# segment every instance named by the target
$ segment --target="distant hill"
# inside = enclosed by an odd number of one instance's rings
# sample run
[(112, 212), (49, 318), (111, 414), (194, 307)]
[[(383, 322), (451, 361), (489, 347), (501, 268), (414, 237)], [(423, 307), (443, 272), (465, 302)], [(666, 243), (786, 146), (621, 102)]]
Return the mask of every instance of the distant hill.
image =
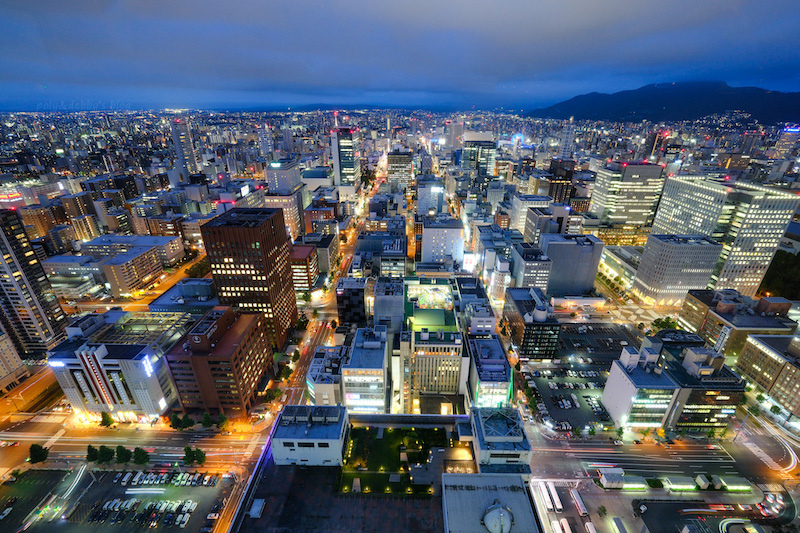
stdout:
[(531, 111), (528, 115), (535, 117), (565, 119), (570, 118), (592, 120), (635, 121), (645, 120), (662, 121), (692, 120), (729, 110), (739, 110), (748, 112), (761, 123), (770, 124), (781, 122), (800, 122), (800, 92), (784, 93), (753, 87), (730, 87), (726, 82), (680, 82), (682, 83), (652, 84), (637, 89), (608, 94), (595, 92), (578, 96), (546, 108)]

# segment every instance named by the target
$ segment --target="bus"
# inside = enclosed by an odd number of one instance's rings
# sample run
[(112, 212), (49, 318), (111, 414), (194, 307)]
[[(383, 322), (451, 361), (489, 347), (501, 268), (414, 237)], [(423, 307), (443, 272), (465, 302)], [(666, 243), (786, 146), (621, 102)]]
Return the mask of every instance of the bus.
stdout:
[(552, 520), (551, 522), (551, 526), (553, 533), (563, 533), (560, 525), (558, 520)]
[(128, 483), (133, 474), (129, 472), (122, 478), (121, 485), (126, 486)]
[(584, 523), (586, 533), (597, 533), (597, 531), (595, 527), (591, 521)]
[(554, 482), (547, 482), (547, 487), (550, 493), (553, 503), (554, 508), (557, 513), (563, 512), (563, 507), (562, 503), (553, 483)]
[(564, 533), (572, 533), (571, 528), (566, 518), (561, 518), (563, 519), (560, 519), (561, 528), (563, 532)]
[(542, 498), (544, 500), (547, 511), (552, 512), (554, 511), (552, 500), (550, 496), (547, 488), (544, 482), (538, 482), (538, 488)]
[(580, 516), (583, 517), (588, 516), (588, 511), (586, 507), (583, 502), (578, 490), (573, 488), (574, 489), (570, 489), (570, 494), (574, 502), (576, 508)]

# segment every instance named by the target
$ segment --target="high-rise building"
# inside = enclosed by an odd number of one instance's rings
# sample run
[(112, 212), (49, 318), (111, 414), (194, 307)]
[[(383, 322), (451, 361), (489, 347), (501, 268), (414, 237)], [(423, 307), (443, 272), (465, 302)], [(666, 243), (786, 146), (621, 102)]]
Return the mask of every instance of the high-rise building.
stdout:
[[(663, 168), (659, 165), (643, 163), (624, 163), (613, 162), (598, 170), (592, 194), (590, 212), (606, 224), (624, 224), (634, 226), (652, 226), (659, 199), (664, 183)], [(681, 232), (670, 232), (668, 233), (685, 234)]]
[(273, 152), (275, 149), (274, 139), (271, 128), (265, 124), (259, 128), (257, 133), (258, 137), (259, 149), (261, 156), (267, 158), (268, 160), (272, 158)]
[(195, 320), (187, 313), (130, 313), (115, 309), (102, 314), (90, 314), (75, 318), (67, 328), (68, 338), (48, 351), (48, 361), (67, 399), (77, 413), (111, 413), (117, 420), (139, 420), (142, 416), (149, 420), (165, 413), (178, 397), (163, 356), (186, 332)]
[(387, 182), (391, 183), (395, 183), (399, 186), (400, 190), (405, 190), (412, 184), (414, 179), (413, 162), (413, 152), (396, 149), (387, 154)]
[(493, 175), (497, 150), (497, 144), (492, 133), (465, 132), (463, 138), (462, 167), (472, 173), (477, 177), (482, 178)]
[(66, 321), (64, 313), (59, 304), (44, 271), (31, 246), (19, 216), (15, 210), (0, 210), (0, 217), (0, 275), (0, 321), (6, 332), (11, 338), (20, 356), (24, 358), (31, 358), (41, 354), (61, 336)]
[(231, 418), (246, 416), (256, 399), (257, 386), (272, 363), (271, 342), (266, 330), (266, 316), (262, 313), (240, 313), (230, 307), (217, 306), (204, 315), (165, 355), (166, 361), (177, 392), (179, 404), (184, 411), (199, 410), (210, 412), (219, 411)]
[(570, 121), (562, 127), (559, 143), (558, 151), (556, 155), (556, 159), (571, 159), (573, 155), (575, 134), (575, 125)]
[(791, 156), (795, 146), (800, 139), (800, 128), (794, 127), (796, 128), (786, 128), (782, 130), (781, 134), (774, 147), (774, 159), (789, 159)]
[(171, 121), (171, 130), (176, 157), (176, 166), (179, 170), (182, 176), (183, 180), (188, 180), (189, 174), (198, 172), (197, 155), (194, 146), (189, 121), (184, 118), (177, 118)]
[(653, 234), (704, 235), (722, 244), (723, 248), (708, 284), (709, 288), (735, 289), (747, 296), (754, 296), (800, 201), (800, 197), (795, 194), (748, 183), (730, 183), (726, 180), (689, 176), (676, 176), (667, 179), (652, 230)]
[(506, 292), (503, 314), (510, 330), (512, 342), (517, 348), (517, 354), (521, 361), (537, 360), (536, 361), (555, 359), (557, 355), (561, 326), (560, 322), (554, 317), (547, 298), (541, 289), (535, 288), (509, 288)]
[(274, 194), (288, 194), (296, 189), (301, 183), (301, 169), (299, 165), (299, 159), (283, 159), (270, 162), (264, 169), (268, 192)]
[(26, 365), (24, 365), (9, 335), (0, 328), (0, 393), (4, 393), (12, 389), (18, 385), (20, 381), (30, 375)]
[(525, 242), (538, 244), (541, 235), (547, 233), (582, 234), (583, 216), (578, 213), (574, 213), (568, 205), (554, 203), (546, 208), (528, 208), (524, 228), (520, 230), (524, 236)]
[(543, 291), (547, 290), (550, 275), (552, 267), (552, 260), (538, 247), (530, 243), (516, 243), (512, 249), (511, 258), (513, 265), (514, 287), (532, 288), (537, 287)]
[(237, 306), (244, 312), (265, 312), (267, 319), (267, 331), (273, 346), (280, 350), (286, 341), (288, 329), (296, 322), (298, 316), (289, 257), (289, 245), (282, 211), (278, 209), (255, 208), (249, 209), (235, 208), (213, 219), (202, 226), (201, 230), (220, 304)]
[(294, 244), (291, 249), (290, 254), (290, 259), (294, 288), (295, 292), (308, 292), (313, 289), (319, 276), (319, 267), (316, 246), (312, 245)]
[(553, 296), (578, 296), (588, 291), (592, 290), (603, 250), (603, 241), (591, 235), (542, 234), (540, 244), (543, 251), (553, 262), (548, 285), (547, 294)]
[(515, 194), (511, 199), (510, 228), (517, 230), (521, 233), (525, 231), (526, 222), (528, 214), (528, 210), (532, 208), (547, 209), (552, 203), (552, 197), (541, 195)]
[(551, 175), (547, 180), (548, 186), (548, 195), (552, 198), (554, 203), (569, 203), (574, 188), (572, 182), (572, 178), (574, 174), (575, 161), (568, 159), (553, 159), (550, 163), (550, 167), (549, 171)]
[(632, 287), (632, 293), (648, 304), (672, 306), (680, 305), (689, 290), (706, 288), (723, 245), (703, 236), (657, 235), (652, 234), (648, 238)]
[(334, 177), (334, 184), (338, 186), (357, 186), (360, 184), (361, 170), (359, 158), (355, 154), (355, 150), (354, 129), (343, 127), (334, 129), (331, 133), (331, 156), (333, 161)]
[(417, 181), (417, 213), (424, 216), (432, 216), (442, 212), (445, 206), (444, 196), (444, 187), (440, 178), (430, 175), (420, 176)]
[(800, 336), (790, 335), (749, 335), (739, 356), (736, 365), (739, 371), (758, 387), (764, 391), (781, 407), (795, 417), (800, 416), (800, 396), (797, 392), (800, 387)]
[(84, 241), (89, 241), (100, 236), (101, 234), (97, 221), (97, 216), (89, 214), (73, 218), (71, 222), (77, 239)]
[(423, 225), (422, 242), (422, 262), (433, 262), (444, 263), (451, 261), (459, 265), (463, 264), (465, 239), (463, 222), (447, 215), (443, 215), (434, 219), (426, 218)]
[(361, 326), (366, 325), (368, 316), (366, 304), (367, 278), (356, 278), (344, 277), (339, 279), (336, 288), (336, 295), (339, 323), (343, 325), (355, 324)]

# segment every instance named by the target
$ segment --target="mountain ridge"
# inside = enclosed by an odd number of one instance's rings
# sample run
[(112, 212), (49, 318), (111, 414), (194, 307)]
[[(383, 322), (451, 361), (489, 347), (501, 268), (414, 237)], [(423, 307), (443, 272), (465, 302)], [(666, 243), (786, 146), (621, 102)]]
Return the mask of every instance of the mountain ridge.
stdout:
[(593, 92), (580, 95), (548, 107), (533, 110), (526, 114), (531, 117), (565, 119), (572, 117), (581, 120), (608, 120), (621, 122), (646, 120), (655, 121), (672, 121), (693, 120), (731, 110), (747, 111), (757, 121), (766, 124), (782, 122), (800, 122), (800, 92), (780, 92), (754, 87), (732, 87), (722, 81), (697, 81), (650, 84), (639, 88), (612, 93)]

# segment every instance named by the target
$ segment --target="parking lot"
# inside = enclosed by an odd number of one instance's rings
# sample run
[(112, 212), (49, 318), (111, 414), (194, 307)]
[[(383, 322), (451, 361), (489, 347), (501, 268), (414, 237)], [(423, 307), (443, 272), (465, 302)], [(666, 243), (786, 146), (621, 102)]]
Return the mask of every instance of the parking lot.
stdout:
[(628, 327), (612, 323), (594, 323), (580, 324), (570, 323), (563, 326), (561, 336), (561, 347), (560, 354), (563, 358), (569, 356), (599, 359), (608, 362), (619, 357), (623, 347), (630, 345), (638, 346), (638, 342), (633, 332)]
[(532, 370), (525, 375), (530, 377), (529, 384), (534, 385), (538, 393), (539, 413), (541, 421), (548, 427), (565, 436), (578, 436), (594, 423), (609, 423), (609, 418), (600, 401), (607, 376), (606, 366), (582, 366), (578, 369), (554, 369)]
[(56, 492), (68, 475), (68, 472), (56, 470), (34, 470), (21, 473), (15, 482), (5, 482), (0, 488), (0, 515), (7, 510), (11, 509), (5, 517), (0, 522), (0, 531), (13, 531), (20, 526), (29, 514), (52, 493)]
[[(69, 500), (64, 503), (59, 513), (48, 515), (34, 522), (29, 531), (56, 531), (66, 533), (77, 533), (86, 531), (115, 530), (127, 532), (142, 529), (174, 529), (194, 533), (210, 531), (230, 492), (234, 480), (204, 472), (202, 468), (174, 472), (165, 470), (143, 472), (136, 484), (132, 483), (137, 473), (96, 471), (88, 472), (75, 487)], [(15, 525), (21, 525), (30, 508)], [(38, 501), (33, 503), (31, 509), (37, 505)]]

